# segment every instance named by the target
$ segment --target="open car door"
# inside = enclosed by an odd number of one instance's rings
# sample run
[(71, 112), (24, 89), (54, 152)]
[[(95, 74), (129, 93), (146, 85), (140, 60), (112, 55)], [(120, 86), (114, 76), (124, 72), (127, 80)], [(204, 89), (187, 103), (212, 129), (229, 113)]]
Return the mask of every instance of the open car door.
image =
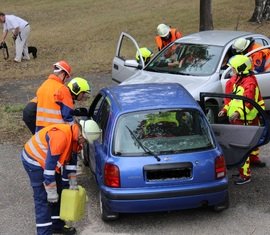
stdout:
[(257, 103), (252, 100), (245, 97), (232, 94), (208, 93), (200, 93), (200, 101), (202, 108), (205, 113), (205, 99), (214, 97), (222, 99), (227, 98), (241, 100), (243, 103), (243, 109), (245, 113), (244, 103), (250, 103), (258, 110), (258, 114), (260, 122), (260, 125), (256, 126), (246, 125), (236, 125), (230, 124), (226, 117), (222, 119), (216, 117), (217, 123), (211, 123), (212, 128), (217, 139), (223, 150), (224, 156), (228, 167), (233, 166), (238, 166), (245, 162), (251, 151), (257, 147), (264, 145), (268, 143), (270, 138), (269, 127), (269, 116)]
[[(267, 97), (270, 96), (269, 88), (270, 86), (270, 68), (268, 71), (264, 71), (259, 73), (255, 73), (260, 89), (261, 93), (263, 97)], [(222, 73), (221, 80), (221, 81), (223, 92), (225, 92), (225, 90), (226, 82), (230, 79), (232, 71), (231, 67), (229, 67)], [(270, 45), (268, 45), (260, 48), (258, 48), (246, 54), (246, 56), (249, 56), (258, 51), (266, 49), (269, 49), (269, 54), (270, 52)], [(270, 99), (266, 99), (265, 102), (266, 110), (270, 110)]]
[[(137, 43), (133, 37), (128, 34), (124, 32), (122, 32), (119, 38), (116, 51), (115, 56), (113, 59), (112, 66), (112, 78), (114, 82), (120, 83), (122, 82), (137, 72), (145, 66), (142, 56), (139, 50), (139, 47)], [(136, 54), (137, 50), (139, 52), (140, 62), (139, 64), (136, 60)]]

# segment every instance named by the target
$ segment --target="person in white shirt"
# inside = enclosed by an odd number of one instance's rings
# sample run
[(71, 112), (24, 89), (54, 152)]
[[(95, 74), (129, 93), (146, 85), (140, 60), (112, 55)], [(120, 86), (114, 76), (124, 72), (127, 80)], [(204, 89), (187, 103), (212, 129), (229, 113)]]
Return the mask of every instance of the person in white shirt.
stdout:
[(6, 15), (5, 13), (1, 12), (0, 13), (0, 22), (2, 23), (3, 27), (3, 33), (1, 41), (1, 43), (5, 42), (7, 36), (9, 31), (13, 32), (12, 33), (16, 48), (16, 55), (14, 61), (18, 63), (23, 59), (27, 60), (31, 60), (28, 51), (28, 40), (30, 33), (30, 27), (29, 23), (25, 20), (21, 18), (14, 15)]

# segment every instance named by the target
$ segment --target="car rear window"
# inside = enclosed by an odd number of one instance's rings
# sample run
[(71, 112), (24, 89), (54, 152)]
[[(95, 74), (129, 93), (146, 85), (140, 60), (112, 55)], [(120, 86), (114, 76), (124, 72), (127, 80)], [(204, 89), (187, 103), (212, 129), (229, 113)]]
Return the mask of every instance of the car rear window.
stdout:
[(203, 150), (213, 148), (214, 144), (209, 128), (209, 126), (204, 116), (197, 110), (191, 110), (175, 109), (173, 110), (154, 110), (150, 112), (136, 112), (123, 115), (118, 119), (115, 130), (113, 141), (113, 153), (119, 156), (142, 155), (149, 154), (147, 151), (157, 154), (168, 154)]

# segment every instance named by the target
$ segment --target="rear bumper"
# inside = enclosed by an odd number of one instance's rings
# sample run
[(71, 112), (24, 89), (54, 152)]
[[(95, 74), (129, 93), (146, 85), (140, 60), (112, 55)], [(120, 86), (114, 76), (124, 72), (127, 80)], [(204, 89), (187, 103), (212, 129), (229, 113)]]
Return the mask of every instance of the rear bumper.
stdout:
[(138, 190), (130, 189), (120, 189), (102, 188), (101, 191), (104, 197), (104, 202), (109, 209), (113, 212), (126, 213), (139, 213), (144, 212), (165, 211), (186, 209), (191, 208), (195, 208), (199, 207), (203, 205), (216, 205), (224, 202), (228, 194), (228, 182), (224, 178), (224, 181), (218, 183), (210, 186), (209, 185), (200, 187), (185, 188), (181, 187), (177, 188), (163, 189), (160, 187), (149, 189)]

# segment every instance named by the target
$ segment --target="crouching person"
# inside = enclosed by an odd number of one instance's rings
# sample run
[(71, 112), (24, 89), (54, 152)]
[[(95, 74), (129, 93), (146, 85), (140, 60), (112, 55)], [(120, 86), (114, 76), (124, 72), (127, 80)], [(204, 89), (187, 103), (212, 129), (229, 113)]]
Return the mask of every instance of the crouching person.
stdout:
[(33, 192), (35, 206), (36, 226), (38, 235), (50, 235), (54, 233), (69, 234), (76, 234), (76, 228), (66, 226), (64, 221), (60, 220), (60, 200), (62, 188), (61, 178), (62, 178), (61, 170), (68, 173), (70, 189), (77, 189), (76, 171), (77, 161), (77, 154), (85, 140), (82, 135), (81, 127), (76, 121), (73, 125), (65, 124), (53, 124), (44, 128), (38, 132), (25, 144), (21, 154), (22, 163), (29, 177)]

